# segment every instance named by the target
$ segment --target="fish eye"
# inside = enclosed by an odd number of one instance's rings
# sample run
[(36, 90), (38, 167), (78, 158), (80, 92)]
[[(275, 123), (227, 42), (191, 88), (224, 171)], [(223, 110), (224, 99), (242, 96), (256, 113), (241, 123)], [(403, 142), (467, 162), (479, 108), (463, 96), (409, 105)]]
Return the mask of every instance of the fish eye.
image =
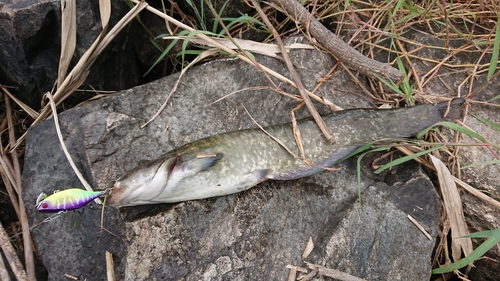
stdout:
[(44, 209), (48, 208), (48, 203), (44, 202), (41, 204), (42, 209)]

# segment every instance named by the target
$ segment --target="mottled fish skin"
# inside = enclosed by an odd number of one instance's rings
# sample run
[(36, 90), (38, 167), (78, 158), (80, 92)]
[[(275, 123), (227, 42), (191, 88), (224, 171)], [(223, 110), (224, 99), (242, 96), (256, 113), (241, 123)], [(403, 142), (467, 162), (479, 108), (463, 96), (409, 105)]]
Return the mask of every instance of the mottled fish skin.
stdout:
[[(340, 111), (322, 117), (336, 140), (335, 144), (328, 143), (312, 118), (298, 121), (303, 143), (306, 159), (317, 165), (307, 166), (302, 159), (294, 157), (276, 142), (259, 129), (249, 129), (221, 134), (202, 139), (185, 145), (144, 166), (132, 170), (115, 183), (108, 201), (110, 205), (118, 207), (160, 203), (170, 203), (226, 195), (246, 190), (267, 179), (282, 180), (289, 180), (308, 176), (321, 171), (323, 167), (331, 166), (360, 146), (375, 140), (391, 138), (407, 138), (444, 119), (455, 119), (461, 117), (463, 99), (455, 99), (451, 103), (443, 102), (436, 105), (429, 104), (405, 108), (384, 110), (376, 109), (360, 109)], [(294, 154), (301, 155), (295, 143), (291, 124), (267, 127), (267, 132), (281, 140)]]

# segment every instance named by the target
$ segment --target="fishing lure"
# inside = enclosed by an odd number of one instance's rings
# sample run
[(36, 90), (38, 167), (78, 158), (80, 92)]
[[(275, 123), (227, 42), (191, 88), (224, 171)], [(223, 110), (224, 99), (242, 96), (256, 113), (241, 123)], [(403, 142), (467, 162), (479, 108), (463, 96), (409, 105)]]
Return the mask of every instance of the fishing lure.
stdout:
[(49, 196), (42, 192), (38, 197), (36, 203), (36, 207), (39, 212), (45, 213), (49, 213), (63, 211), (72, 210), (80, 208), (84, 206), (88, 203), (96, 198), (101, 196), (105, 194), (107, 190), (97, 191), (92, 191), (92, 192), (76, 188), (66, 189), (68, 190), (57, 191), (53, 194)]

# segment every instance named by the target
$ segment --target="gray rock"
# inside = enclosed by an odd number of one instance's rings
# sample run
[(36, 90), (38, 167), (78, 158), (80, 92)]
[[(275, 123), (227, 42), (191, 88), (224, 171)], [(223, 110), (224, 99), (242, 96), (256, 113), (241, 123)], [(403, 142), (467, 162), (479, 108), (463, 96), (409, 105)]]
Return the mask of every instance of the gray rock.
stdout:
[[(0, 84), (15, 87), (9, 90), (18, 98), (33, 108), (40, 108), (41, 96), (46, 92), (51, 90), (56, 80), (61, 44), (60, 26), (61, 22), (60, 0), (39, 0), (16, 1), (0, 0), (0, 62)], [(107, 48), (95, 62), (90, 74), (82, 87), (90, 89), (89, 84), (96, 89), (113, 90), (125, 89), (135, 86), (140, 82), (138, 77), (142, 77), (151, 64), (145, 65), (135, 57), (136, 49), (141, 49), (141, 45), (152, 46), (148, 38), (144, 39), (134, 34), (143, 34), (142, 27), (136, 22), (132, 22)], [(77, 16), (76, 20), (77, 30), (76, 50), (70, 68), (71, 69), (99, 35), (102, 30), (99, 11), (98, 1), (76, 1)], [(129, 9), (125, 2), (120, 0), (113, 0), (112, 7), (110, 26), (114, 26), (118, 21)], [(154, 17), (149, 12), (145, 17)], [(160, 56), (158, 52), (151, 57)]]
[[(364, 169), (361, 183), (362, 207), (357, 204), (358, 192), (356, 170), (352, 161), (345, 161), (338, 172), (322, 172), (309, 178), (293, 181), (269, 181), (241, 194), (169, 205), (142, 206), (117, 210), (109, 207), (104, 210), (104, 225), (110, 232), (99, 229), (100, 208), (93, 203), (33, 229), (33, 239), (48, 271), (50, 280), (62, 280), (64, 272), (88, 280), (105, 280), (105, 251), (113, 252), (118, 280), (286, 280), (288, 273), (287, 264), (302, 265), (301, 255), (310, 236), (316, 248), (307, 260), (372, 280), (404, 279), (409, 280), (424, 280), (430, 277), (430, 262), (434, 241), (429, 240), (407, 220), (407, 214), (413, 215), (435, 238), (438, 230), (440, 207), (437, 195), (428, 179), (415, 164), (386, 176), (387, 183), (377, 182), (369, 169)], [(187, 72), (168, 106), (156, 120), (144, 128), (140, 128), (157, 110), (177, 79), (175, 75), (104, 98), (66, 111), (60, 115), (62, 130), (69, 150), (81, 171), (96, 189), (108, 188), (113, 181), (127, 170), (183, 144), (209, 135), (256, 126), (245, 113), (243, 104), (262, 126), (290, 122), (289, 111), (298, 104), (294, 101), (270, 90), (253, 88), (271, 85), (260, 71), (238, 60), (226, 59), (202, 65)], [(55, 136), (52, 119), (30, 129), (27, 140), (23, 181), (25, 202), (34, 202), (39, 193), (80, 185), (66, 161)], [(333, 64), (331, 59), (318, 51), (301, 50), (290, 53), (307, 88), (312, 89), (319, 78), (326, 74)], [(355, 96), (337, 93), (361, 92), (345, 73), (341, 73), (325, 83), (316, 93), (343, 107), (369, 107), (367, 103)], [(259, 62), (282, 73), (288, 73), (283, 63), (266, 57), (257, 57)], [(30, 224), (38, 223), (48, 216), (29, 208)], [(215, 103), (220, 98), (241, 89), (246, 89)], [(299, 117), (308, 115), (305, 110), (299, 110)], [(291, 93), (297, 92), (285, 87)]]
[[(466, 219), (470, 232), (476, 232), (496, 229), (500, 227), (500, 210), (465, 191), (461, 192)], [(461, 72), (442, 66), (437, 74), (442, 79), (436, 79), (424, 88), (424, 92), (432, 95), (447, 94), (466, 96), (470, 87), (470, 73)], [(500, 164), (495, 164), (477, 166), (460, 171), (461, 178), (474, 187), (485, 192), (497, 201), (500, 194)], [(492, 264), (500, 260), (500, 248), (494, 247), (486, 253), (487, 258), (476, 261), (469, 275), (470, 280), (497, 280), (500, 273), (500, 267)], [(459, 148), (458, 158), (456, 161), (461, 167), (493, 160), (500, 154), (500, 150), (492, 146), (465, 146)], [(469, 115), (465, 121), (465, 125), (472, 129), (491, 143), (500, 144), (500, 135), (498, 130)], [(488, 106), (476, 103), (471, 103), (468, 112), (500, 125), (500, 107)], [(491, 81), (473, 97), (473, 101), (488, 101), (498, 96), (498, 90), (500, 86), (500, 81), (497, 77)], [(481, 60), (485, 63), (491, 59), (489, 54), (482, 57), (480, 52), (472, 52), (467, 54), (461, 53), (452, 57), (452, 63), (459, 64), (464, 64)], [(437, 46), (441, 47), (445, 45), (444, 40), (416, 32), (409, 38), (427, 46)], [(424, 48), (414, 54), (420, 57), (427, 58), (444, 58), (448, 53), (437, 48)], [(416, 71), (423, 75), (435, 65), (419, 59), (413, 61)], [(483, 84), (487, 82), (487, 73), (475, 75), (472, 93)], [(449, 41), (450, 47), (457, 48), (467, 43), (462, 39), (454, 39)], [(463, 134), (463, 142), (472, 144), (480, 142)], [(474, 248), (485, 240), (473, 239)], [(454, 138), (450, 135), (449, 141), (454, 143)], [(450, 93), (450, 86), (457, 91)]]

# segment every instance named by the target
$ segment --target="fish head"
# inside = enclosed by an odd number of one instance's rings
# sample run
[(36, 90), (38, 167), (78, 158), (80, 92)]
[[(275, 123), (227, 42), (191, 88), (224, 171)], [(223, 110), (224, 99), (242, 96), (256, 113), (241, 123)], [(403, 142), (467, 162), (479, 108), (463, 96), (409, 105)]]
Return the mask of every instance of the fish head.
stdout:
[(150, 201), (161, 193), (166, 186), (171, 172), (176, 161), (176, 156), (172, 157), (164, 157), (140, 167), (134, 169), (128, 172), (114, 183), (107, 201), (110, 205), (116, 207), (131, 206), (143, 204), (151, 204)]
[(223, 153), (197, 154), (181, 154), (174, 153), (169, 156), (161, 158), (143, 166), (132, 170), (120, 179), (114, 183), (108, 200), (109, 204), (115, 207), (133, 206), (138, 205), (163, 203), (154, 198), (168, 198), (172, 193), (185, 192), (185, 190), (178, 190), (179, 184), (186, 179), (209, 169), (220, 161), (223, 157)]

